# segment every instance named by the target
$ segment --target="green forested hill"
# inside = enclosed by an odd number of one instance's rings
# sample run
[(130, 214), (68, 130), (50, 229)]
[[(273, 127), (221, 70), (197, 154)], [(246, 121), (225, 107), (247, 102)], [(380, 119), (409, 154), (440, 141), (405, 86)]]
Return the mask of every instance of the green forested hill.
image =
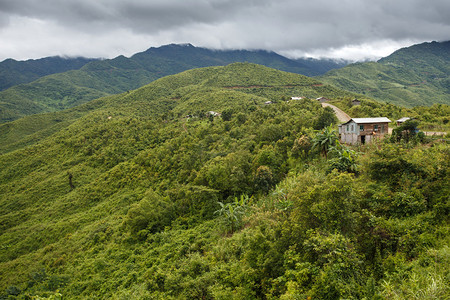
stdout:
[(80, 57), (74, 58), (52, 57), (45, 57), (47, 58), (36, 59), (32, 59), (24, 61), (17, 61), (13, 59), (8, 59), (0, 62), (0, 91), (19, 84), (28, 83), (38, 79), (38, 78), (55, 73), (59, 73), (80, 68), (94, 59)]
[[(14, 86), (7, 90), (0, 92), (0, 122), (11, 121), (24, 116), (37, 113), (56, 111), (75, 106), (102, 96), (114, 94), (138, 88), (158, 78), (195, 68), (219, 65), (225, 65), (235, 62), (250, 62), (264, 65), (281, 70), (307, 75), (316, 75), (321, 74), (333, 67), (340, 67), (344, 64), (317, 60), (291, 60), (273, 52), (240, 50), (218, 51), (186, 45), (173, 45), (151, 48), (144, 52), (136, 54), (129, 58), (122, 56), (112, 59), (92, 61), (81, 69), (43, 77), (33, 82)], [(25, 70), (11, 67), (6, 71), (6, 75), (21, 78), (29, 73)], [(20, 76), (13, 75), (20, 72)], [(9, 81), (4, 84), (10, 85)]]
[(323, 81), (341, 88), (366, 95), (382, 101), (409, 107), (421, 105), (431, 105), (435, 103), (450, 104), (450, 42), (434, 42), (416, 45), (398, 50), (389, 56), (376, 62), (362, 63), (353, 64), (338, 70), (333, 70), (318, 78)]
[[(240, 92), (259, 96), (257, 103), (259, 105), (266, 101), (285, 101), (291, 96), (301, 95), (313, 98), (325, 95), (329, 97), (346, 95), (351, 98), (351, 93), (344, 92), (332, 87), (325, 86), (316, 80), (299, 75), (280, 72), (269, 72), (261, 66), (246, 64), (235, 64), (224, 68), (206, 68), (194, 70), (158, 80), (145, 89), (146, 93), (155, 90), (158, 94), (150, 96), (158, 98), (165, 96), (161, 103), (172, 103), (168, 108), (157, 102), (155, 110), (145, 111), (153, 116), (168, 115), (180, 117), (189, 114), (201, 115), (209, 110), (221, 111), (231, 105), (236, 105), (235, 101), (229, 103), (223, 100), (226, 95)], [(67, 121), (76, 119), (94, 109), (104, 105), (104, 99), (117, 99), (114, 95), (59, 113), (41, 114), (30, 116), (11, 122), (0, 125), (2, 129), (0, 133), (1, 153), (7, 149), (13, 149), (39, 140), (41, 136), (46, 136), (45, 132), (52, 132), (53, 128), (59, 128), (66, 125)], [(186, 95), (192, 94), (199, 95), (199, 98), (192, 97), (197, 103), (192, 103), (188, 101), (174, 101)], [(132, 92), (127, 92), (117, 97), (128, 99), (137, 93), (143, 93), (139, 90)], [(134, 113), (139, 113), (140, 107), (133, 103), (136, 107)], [(138, 100), (145, 101), (146, 96)], [(221, 95), (218, 99), (214, 93)]]
[[(401, 144), (387, 142), (360, 149), (359, 157), (349, 149), (336, 147), (325, 159), (314, 146), (322, 135), (314, 132), (335, 121), (333, 114), (314, 100), (285, 101), (291, 96), (326, 97), (348, 101), (355, 96), (312, 79), (251, 64), (239, 63), (227, 66), (196, 69), (159, 79), (139, 89), (98, 99), (65, 111), (31, 116), (1, 125), (0, 188), (0, 297), (4, 298), (133, 299), (333, 299), (421, 298), (444, 298), (449, 296), (448, 174), (450, 161), (448, 144), (436, 140), (423, 146), (416, 140)], [(372, 109), (392, 111), (397, 110), (379, 104)], [(329, 130), (327, 139), (334, 141)], [(222, 113), (215, 117), (209, 111)]]

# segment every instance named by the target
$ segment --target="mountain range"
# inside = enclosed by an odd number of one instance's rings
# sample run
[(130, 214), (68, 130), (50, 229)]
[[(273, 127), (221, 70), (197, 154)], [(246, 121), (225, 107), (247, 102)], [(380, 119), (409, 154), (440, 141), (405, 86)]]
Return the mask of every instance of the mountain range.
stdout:
[(408, 107), (423, 105), (429, 106), (435, 103), (450, 104), (450, 41), (448, 42), (433, 42), (420, 44), (397, 50), (392, 54), (376, 62), (372, 62), (352, 64), (338, 70), (332, 70), (324, 75), (318, 77), (319, 80), (356, 93), (363, 94), (384, 102), (388, 102)]
[[(273, 52), (258, 50), (254, 51), (240, 50), (221, 51), (195, 47), (190, 44), (176, 45), (172, 44), (156, 48), (151, 48), (143, 52), (135, 54), (129, 58), (120, 56), (113, 59), (97, 60), (67, 60), (52, 58), (29, 62), (15, 62), (8, 60), (0, 63), (0, 74), (8, 74), (0, 78), (3, 82), (0, 86), (6, 87), (12, 84), (14, 78), (18, 78), (15, 82), (20, 82), (19, 77), (15, 73), (20, 73), (23, 78), (25, 74), (33, 73), (26, 78), (33, 79), (41, 69), (58, 71), (51, 66), (55, 60), (68, 66), (72, 63), (77, 62), (79, 67), (83, 62), (87, 63), (79, 69), (42, 77), (32, 82), (14, 86), (0, 93), (0, 122), (10, 121), (26, 115), (59, 110), (75, 106), (100, 97), (138, 88), (156, 79), (190, 69), (201, 67), (225, 65), (235, 62), (248, 62), (255, 63), (281, 70), (311, 76), (322, 74), (331, 69), (344, 66), (347, 62), (341, 61), (305, 59), (293, 60), (289, 59)], [(25, 65), (32, 65), (34, 73), (29, 70), (24, 71)]]
[(47, 58), (39, 60), (20, 62), (9, 60), (0, 63), (0, 86), (7, 89), (0, 92), (0, 122), (7, 122), (27, 115), (61, 110), (81, 104), (100, 97), (135, 89), (159, 78), (193, 68), (221, 65), (237, 62), (252, 62), (285, 71), (311, 76), (318, 76), (319, 80), (356, 93), (372, 97), (378, 100), (408, 107), (438, 103), (450, 104), (449, 84), (449, 42), (432, 42), (413, 46), (399, 50), (377, 62), (358, 63), (349, 65), (344, 61), (302, 59), (292, 60), (273, 52), (258, 50), (253, 51), (243, 50), (214, 50), (195, 47), (190, 44), (173, 44), (147, 50), (134, 55), (129, 58), (122, 56), (105, 60), (76, 58), (78, 59)]
[(17, 61), (13, 59), (8, 59), (0, 62), (0, 91), (1, 91), (13, 86), (34, 81), (41, 77), (52, 74), (78, 69), (96, 59), (82, 58), (84, 57), (72, 58), (65, 58), (55, 56), (57, 57), (48, 57), (34, 60), (32, 59), (24, 61)]

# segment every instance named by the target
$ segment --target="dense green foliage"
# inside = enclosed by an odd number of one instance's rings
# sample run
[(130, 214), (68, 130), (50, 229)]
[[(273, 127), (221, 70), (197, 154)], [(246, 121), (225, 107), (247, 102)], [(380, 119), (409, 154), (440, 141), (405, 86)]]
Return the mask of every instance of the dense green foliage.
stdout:
[(405, 141), (407, 143), (413, 141), (411, 140), (416, 140), (422, 142), (424, 138), (424, 137), (423, 133), (419, 132), (418, 127), (419, 123), (417, 120), (409, 119), (399, 126), (394, 129), (392, 133), (391, 140), (395, 142)]
[(83, 58), (81, 57), (75, 58), (48, 57), (34, 60), (32, 59), (24, 61), (17, 61), (13, 59), (8, 59), (0, 62), (0, 91), (19, 84), (28, 83), (38, 79), (39, 78), (48, 75), (78, 69), (94, 59)]
[(375, 62), (353, 64), (341, 69), (331, 71), (324, 75), (319, 77), (320, 80), (344, 89), (369, 96), (378, 100), (408, 107), (421, 105), (428, 106), (437, 103), (450, 105), (450, 42), (433, 42), (413, 46), (399, 50), (387, 57)]
[[(295, 74), (283, 73), (270, 74), (259, 66), (248, 64), (244, 70), (240, 64), (235, 64), (224, 68), (207, 68), (192, 70), (168, 79), (164, 78), (155, 82), (143, 92), (139, 91), (127, 92), (118, 96), (110, 96), (96, 100), (60, 113), (41, 114), (30, 116), (11, 122), (0, 125), (0, 153), (16, 149), (21, 146), (31, 144), (65, 126), (81, 116), (100, 107), (107, 107), (113, 99), (125, 97), (130, 103), (127, 107), (132, 110), (126, 113), (130, 115), (142, 115), (140, 109), (149, 103), (147, 99), (156, 98), (152, 103), (151, 116), (164, 118), (183, 117), (189, 114), (197, 116), (202, 115), (208, 111), (224, 112), (233, 114), (233, 110), (237, 111), (236, 116), (241, 122), (245, 122), (246, 116), (242, 108), (262, 105), (265, 101), (284, 102), (292, 96), (306, 96), (312, 99), (325, 95), (330, 98), (337, 97), (349, 100), (355, 95), (321, 83), (316, 80)], [(322, 110), (318, 119), (314, 119), (314, 126), (318, 129), (322, 125), (328, 125), (330, 121), (329, 110)], [(242, 107), (237, 106), (236, 100), (242, 101)], [(176, 82), (171, 78), (177, 78)], [(310, 111), (306, 115), (311, 116)]]
[[(320, 96), (352, 99), (353, 95), (319, 83), (313, 79), (256, 65), (239, 63), (227, 66), (198, 69), (163, 78), (135, 91), (98, 99), (66, 111), (30, 117), (4, 124), (10, 132), (0, 137), (4, 143), (0, 160), (0, 297), (23, 299), (28, 297), (82, 299), (334, 299), (444, 299), (450, 295), (449, 286), (450, 241), (448, 233), (450, 152), (448, 144), (442, 140), (430, 141), (426, 144), (391, 143), (387, 140), (360, 148), (358, 155), (346, 147), (328, 151), (327, 160), (313, 146), (321, 134), (312, 128), (329, 114), (316, 100), (284, 101), (291, 96), (305, 95), (313, 99)], [(356, 173), (346, 167), (349, 160), (358, 166)], [(41, 124), (38, 129), (28, 129), (27, 121)], [(207, 115), (209, 111), (222, 113), (222, 117)], [(330, 127), (327, 138), (333, 141), (333, 132)]]
[[(92, 61), (79, 70), (46, 76), (28, 84), (18, 85), (0, 93), (0, 122), (11, 121), (24, 116), (39, 113), (57, 111), (75, 106), (103, 96), (119, 93), (138, 88), (158, 78), (177, 73), (190, 69), (202, 67), (226, 65), (235, 62), (249, 62), (261, 64), (277, 69), (307, 75), (320, 75), (333, 68), (342, 67), (344, 63), (334, 63), (329, 61), (313, 60), (291, 60), (273, 52), (261, 51), (231, 50), (218, 51), (195, 47), (191, 45), (173, 45), (151, 48), (144, 52), (138, 53), (129, 58), (119, 56), (113, 59), (99, 60)], [(3, 72), (0, 65), (0, 86), (12, 86), (13, 84), (29, 82), (28, 78), (45, 75), (41, 69), (43, 62), (48, 74), (56, 73), (51, 70), (59, 70), (53, 58), (38, 61), (16, 62), (9, 60), (2, 63), (7, 70)], [(3, 85), (2, 72), (6, 74)]]

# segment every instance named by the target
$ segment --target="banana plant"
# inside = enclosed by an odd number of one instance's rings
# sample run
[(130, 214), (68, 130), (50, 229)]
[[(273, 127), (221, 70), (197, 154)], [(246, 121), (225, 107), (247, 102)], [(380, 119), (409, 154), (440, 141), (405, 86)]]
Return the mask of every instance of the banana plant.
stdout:
[(218, 203), (221, 208), (214, 213), (223, 217), (226, 223), (230, 228), (232, 233), (234, 232), (242, 226), (242, 219), (246, 212), (248, 208), (248, 195), (241, 195), (240, 198), (235, 197), (233, 202), (227, 203), (225, 204), (219, 201)]
[(321, 131), (316, 133), (316, 136), (312, 139), (313, 145), (312, 149), (319, 149), (320, 152), (326, 159), (331, 148), (337, 144), (338, 144), (338, 139), (337, 132), (334, 128), (333, 130), (333, 125), (329, 125), (329, 126), (325, 128)]

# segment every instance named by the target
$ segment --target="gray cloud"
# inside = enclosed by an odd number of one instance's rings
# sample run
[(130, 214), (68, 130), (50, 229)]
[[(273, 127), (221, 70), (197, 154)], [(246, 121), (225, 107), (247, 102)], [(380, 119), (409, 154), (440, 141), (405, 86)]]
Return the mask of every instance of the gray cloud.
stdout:
[(386, 47), (386, 51), (411, 43), (435, 40), (448, 40), (450, 29), (450, 2), (446, 0), (398, 0), (394, 1), (346, 0), (339, 1), (327, 0), (304, 1), (292, 0), (182, 0), (132, 0), (128, 1), (114, 0), (37, 0), (0, 0), (0, 60), (10, 56), (18, 58), (43, 56), (59, 54), (111, 57), (120, 54), (130, 54), (154, 46), (170, 43), (189, 42), (199, 47), (265, 49), (296, 55), (334, 56), (346, 49), (348, 54), (356, 59), (380, 56), (375, 47)]

